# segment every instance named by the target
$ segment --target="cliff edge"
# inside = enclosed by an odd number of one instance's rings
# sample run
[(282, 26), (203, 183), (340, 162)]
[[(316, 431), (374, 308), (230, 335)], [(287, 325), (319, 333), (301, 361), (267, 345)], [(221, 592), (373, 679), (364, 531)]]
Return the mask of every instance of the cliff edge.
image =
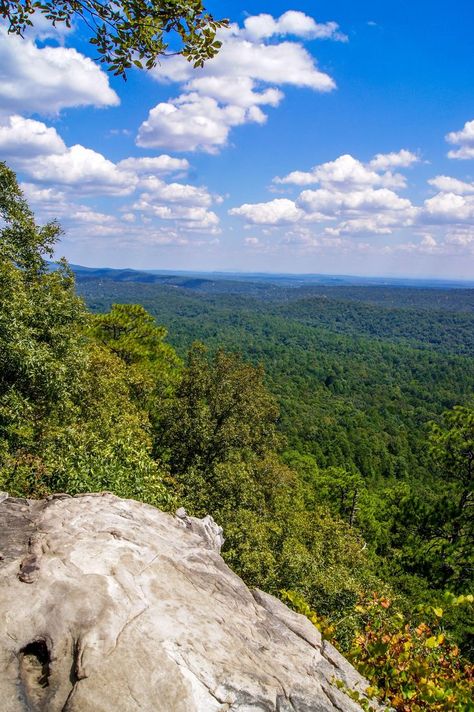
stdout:
[(350, 689), (364, 690), (367, 683), (304, 617), (293, 612), (275, 598), (258, 590), (251, 591), (220, 557), (222, 531), (209, 516), (201, 520), (189, 517), (180, 509), (175, 518), (140, 502), (120, 499), (108, 493), (78, 496), (58, 495), (39, 501), (15, 499), (3, 493), (0, 497), (0, 695), (2, 712), (231, 712), (360, 712), (361, 708), (334, 684), (338, 678)]

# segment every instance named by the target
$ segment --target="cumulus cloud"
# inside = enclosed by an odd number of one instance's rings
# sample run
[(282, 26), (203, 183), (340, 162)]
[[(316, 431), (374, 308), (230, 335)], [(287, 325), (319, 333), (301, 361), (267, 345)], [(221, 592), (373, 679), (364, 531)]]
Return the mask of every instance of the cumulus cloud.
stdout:
[(247, 76), (236, 76), (232, 82), (228, 82), (228, 77), (224, 76), (196, 76), (186, 84), (186, 89), (194, 91), (199, 95), (203, 97), (209, 97), (224, 105), (232, 105), (246, 109), (250, 109), (255, 106), (263, 105), (275, 107), (280, 103), (284, 96), (282, 92), (275, 88), (268, 88), (260, 91), (256, 91), (256, 84), (254, 80)]
[(43, 123), (32, 119), (26, 119), (18, 115), (14, 115), (7, 118), (4, 124), (0, 126), (0, 154), (6, 158), (13, 157), (24, 157), (28, 159), (43, 155), (58, 154), (65, 152), (66, 148), (65, 144), (55, 129), (47, 126)]
[(219, 218), (210, 208), (214, 202), (218, 202), (218, 198), (211, 195), (206, 187), (177, 183), (167, 183), (156, 177), (150, 177), (140, 182), (140, 186), (144, 191), (132, 206), (132, 210), (143, 215), (151, 215), (162, 220), (173, 220), (178, 221), (182, 229), (206, 231), (212, 234), (219, 234)]
[[(322, 234), (332, 238), (347, 234), (367, 234), (378, 235), (391, 234), (394, 229), (413, 225), (418, 218), (419, 209), (412, 205), (410, 200), (399, 195), (396, 190), (405, 186), (405, 180), (402, 175), (383, 170), (377, 170), (347, 154), (332, 161), (317, 165), (310, 172), (295, 171), (282, 178), (273, 179), (275, 183), (296, 185), (302, 187), (316, 183), (316, 189), (304, 189), (295, 200), (279, 199), (257, 204), (245, 204), (230, 210), (230, 214), (245, 218), (249, 224), (278, 226), (292, 223), (301, 226), (312, 224), (321, 224)], [(395, 165), (395, 159), (391, 158), (384, 164), (389, 167)], [(408, 157), (402, 159), (408, 165)]]
[(111, 194), (124, 194), (133, 191), (138, 179), (134, 173), (119, 168), (101, 154), (78, 144), (68, 148), (55, 128), (38, 121), (14, 115), (6, 119), (0, 126), (0, 149), (8, 158), (13, 167), (33, 181), (59, 186), (72, 187), (83, 193), (92, 192)]
[(318, 23), (311, 17), (300, 11), (287, 11), (278, 18), (274, 18), (272, 15), (264, 13), (246, 18), (244, 22), (245, 35), (251, 39), (256, 40), (271, 37), (275, 35), (292, 35), (308, 39), (331, 39), (337, 41), (347, 41), (347, 36), (340, 32), (338, 24), (334, 22)]
[(244, 217), (249, 223), (257, 225), (282, 225), (298, 221), (303, 215), (303, 211), (300, 210), (292, 200), (281, 198), (264, 203), (250, 204), (244, 204), (239, 207), (233, 208), (229, 210), (229, 215)]
[(97, 236), (114, 236), (120, 232), (120, 223), (115, 216), (93, 208), (88, 205), (77, 203), (74, 195), (53, 187), (46, 187), (24, 181), (20, 186), (29, 202), (34, 208), (36, 216), (42, 221), (59, 218), (66, 234), (66, 239), (73, 241), (76, 235), (81, 240), (91, 235)]
[(385, 171), (391, 168), (406, 168), (420, 161), (420, 159), (418, 155), (406, 149), (403, 149), (398, 152), (393, 152), (386, 154), (379, 153), (370, 161), (369, 165), (372, 169)]
[(45, 156), (40, 156), (28, 162), (23, 168), (33, 180), (73, 187), (84, 193), (89, 193), (99, 191), (104, 194), (126, 195), (134, 190), (137, 179), (133, 173), (120, 170), (114, 163), (105, 158), (102, 154), (76, 143), (61, 154), (52, 154)]
[(451, 192), (459, 194), (470, 194), (474, 193), (474, 182), (467, 182), (448, 176), (441, 175), (427, 181), (429, 184), (444, 192)]
[(160, 103), (149, 112), (148, 118), (140, 127), (136, 143), (143, 147), (165, 147), (178, 151), (195, 151), (199, 150), (214, 153), (227, 142), (229, 132), (232, 127), (249, 122), (264, 123), (266, 118), (257, 105), (252, 106), (247, 109), (237, 105), (230, 104), (222, 106), (213, 98), (193, 93), (180, 96), (176, 100)]
[(131, 157), (123, 160), (116, 164), (98, 152), (78, 144), (68, 148), (54, 127), (49, 127), (42, 122), (13, 115), (0, 124), (0, 152), (7, 157), (13, 166), (32, 181), (42, 184), (60, 186), (64, 189), (72, 189), (83, 194), (127, 195), (133, 192), (139, 185), (165, 201), (190, 203), (198, 201), (202, 204), (210, 204), (213, 200), (206, 189), (178, 183), (167, 184), (159, 177), (169, 173), (175, 173), (189, 170), (188, 160), (165, 155), (150, 157)]
[(149, 175), (160, 175), (187, 172), (189, 169), (189, 163), (186, 159), (173, 157), (166, 154), (152, 157), (131, 157), (120, 161), (117, 165), (120, 170), (133, 171), (140, 175), (144, 174)]
[(324, 231), (326, 235), (333, 236), (366, 234), (364, 235), (390, 235), (393, 231), (394, 227), (400, 226), (398, 221), (389, 215), (378, 214), (377, 216), (369, 217), (354, 218), (350, 220), (340, 222), (336, 227), (326, 227)]
[(34, 206), (36, 210), (47, 214), (48, 219), (70, 214), (70, 205), (64, 192), (52, 187), (39, 186), (33, 183), (27, 182), (21, 182), (20, 187), (30, 204)]
[[(314, 58), (299, 42), (285, 41), (269, 44), (259, 41), (250, 41), (240, 29), (234, 26), (229, 30), (222, 31), (220, 35), (223, 44), (217, 56), (206, 63), (199, 74), (203, 77), (225, 78), (232, 82), (242, 78), (269, 84), (298, 86), (324, 92), (335, 88), (335, 82), (329, 75), (319, 70)], [(180, 56), (175, 56), (162, 61), (161, 66), (153, 72), (156, 79), (161, 81), (186, 83), (185, 88), (189, 90), (196, 88), (196, 73), (191, 64)]]
[(425, 200), (419, 222), (430, 225), (440, 225), (456, 233), (460, 228), (464, 233), (465, 229), (464, 224), (471, 224), (474, 220), (474, 182), (469, 182), (445, 175), (438, 175), (427, 182), (439, 191), (432, 197)]
[(291, 184), (300, 186), (316, 184), (332, 189), (345, 190), (351, 190), (368, 186), (374, 186), (378, 185), (395, 188), (404, 188), (405, 180), (402, 175), (389, 172), (378, 173), (371, 165), (367, 166), (349, 154), (345, 154), (332, 161), (315, 166), (310, 172), (294, 171), (283, 177), (275, 177), (273, 182), (279, 184)]
[[(78, 144), (68, 147), (54, 128), (38, 121), (12, 116), (0, 124), (0, 150), (9, 152), (9, 161), (25, 181), (22, 186), (29, 199), (46, 219), (59, 217), (69, 232), (72, 226), (74, 235), (81, 229), (88, 235), (95, 229), (98, 235), (121, 235), (127, 225), (143, 226), (146, 221), (173, 221), (180, 231), (206, 231), (214, 236), (219, 233), (219, 217), (209, 208), (215, 203), (223, 202), (221, 197), (210, 193), (206, 187), (173, 181), (168, 183), (163, 176), (168, 173), (177, 173), (189, 170), (189, 161), (167, 155), (143, 157), (130, 157), (115, 163), (96, 151)], [(135, 204), (121, 206), (118, 218), (116, 213), (110, 215), (90, 206), (78, 205), (76, 201), (78, 195), (94, 199), (104, 195), (123, 198), (135, 194)]]
[(145, 189), (147, 196), (155, 201), (207, 207), (213, 203), (214, 199), (206, 188), (187, 184), (183, 184), (175, 182), (171, 183), (167, 183), (154, 176), (141, 181), (140, 186)]
[(140, 213), (145, 213), (161, 220), (169, 221), (170, 220), (177, 221), (181, 229), (193, 231), (203, 231), (209, 234), (219, 234), (219, 217), (212, 211), (207, 209), (206, 207), (172, 203), (165, 204), (156, 200), (149, 194), (144, 194), (133, 204), (132, 209)]
[(305, 190), (301, 194), (297, 202), (311, 213), (323, 214), (329, 217), (337, 216), (344, 212), (354, 212), (396, 211), (405, 211), (411, 207), (411, 202), (407, 199), (399, 197), (394, 191), (387, 189), (375, 189), (370, 187), (363, 190), (356, 190), (340, 192), (324, 188), (316, 190)]
[(113, 216), (102, 212), (92, 210), (88, 207), (84, 206), (79, 206), (71, 213), (71, 219), (81, 223), (88, 223), (104, 225), (110, 224), (114, 224), (116, 220)]
[(113, 106), (119, 104), (119, 98), (110, 86), (108, 76), (91, 60), (72, 48), (46, 46), (40, 48), (30, 39), (7, 34), (6, 30), (0, 28), (0, 110), (5, 113), (37, 113), (49, 115), (55, 114), (68, 107), (91, 105), (98, 107)]
[(424, 206), (424, 215), (426, 221), (453, 223), (471, 222), (474, 218), (474, 195), (465, 196), (450, 192), (445, 193), (440, 193), (425, 201)]
[[(309, 172), (295, 171), (283, 177), (274, 179), (274, 183), (300, 186), (300, 192), (294, 199), (284, 198), (255, 203), (245, 203), (230, 209), (228, 214), (245, 219), (247, 225), (262, 229), (266, 226), (274, 234), (274, 244), (287, 245), (303, 250), (328, 250), (389, 253), (395, 252), (431, 255), (473, 255), (474, 248), (474, 183), (443, 175), (434, 176), (427, 182), (439, 192), (417, 205), (397, 191), (405, 186), (405, 178), (398, 173), (392, 173), (391, 169), (408, 168), (419, 160), (416, 154), (403, 150), (388, 154), (377, 154), (371, 162), (363, 163), (349, 155), (315, 166)], [(389, 236), (397, 233), (398, 239), (391, 244), (386, 241), (368, 242), (360, 241), (364, 237)], [(399, 241), (407, 232), (420, 238)]]
[(466, 122), (464, 126), (461, 130), (448, 133), (445, 138), (447, 142), (458, 147), (457, 149), (448, 151), (448, 158), (465, 160), (474, 158), (474, 120)]
[(216, 152), (227, 144), (230, 131), (233, 127), (252, 122), (262, 124), (267, 118), (262, 107), (276, 107), (283, 99), (282, 87), (286, 85), (304, 88), (319, 92), (333, 91), (336, 83), (329, 75), (318, 68), (315, 59), (300, 43), (288, 40), (265, 42), (268, 38), (290, 34), (306, 38), (324, 37), (334, 39), (342, 39), (335, 22), (320, 25), (303, 13), (289, 11), (276, 20), (270, 14), (246, 18), (243, 29), (233, 24), (230, 29), (219, 33), (223, 43), (220, 52), (197, 73), (187, 61), (179, 56), (165, 58), (153, 74), (158, 81), (181, 83), (183, 92), (177, 97), (154, 107), (138, 131), (137, 145), (148, 147), (168, 147), (174, 150)]

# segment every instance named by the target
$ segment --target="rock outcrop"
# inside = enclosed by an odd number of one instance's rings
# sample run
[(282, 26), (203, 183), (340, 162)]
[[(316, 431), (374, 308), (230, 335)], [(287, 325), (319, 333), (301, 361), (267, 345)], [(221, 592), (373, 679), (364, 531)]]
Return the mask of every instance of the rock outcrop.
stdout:
[(353, 689), (365, 689), (366, 682), (332, 646), (324, 642), (310, 622), (262, 591), (250, 591), (221, 559), (222, 531), (209, 516), (202, 520), (191, 518), (181, 509), (175, 518), (147, 505), (103, 494), (74, 497), (57, 495), (42, 501), (20, 500), (0, 494), (0, 704), (2, 712), (216, 712), (220, 711), (355, 712), (362, 709), (334, 684), (337, 678)]

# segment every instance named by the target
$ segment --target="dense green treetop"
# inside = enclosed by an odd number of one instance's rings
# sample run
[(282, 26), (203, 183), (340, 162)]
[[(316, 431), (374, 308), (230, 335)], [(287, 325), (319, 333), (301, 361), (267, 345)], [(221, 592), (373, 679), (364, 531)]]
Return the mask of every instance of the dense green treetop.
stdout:
[(42, 272), (46, 267), (46, 259), (51, 257), (53, 253), (53, 247), (62, 231), (58, 223), (53, 221), (41, 227), (36, 224), (34, 217), (18, 185), (15, 174), (4, 162), (0, 162), (0, 258), (3, 264), (9, 263), (29, 272)]
[(0, 488), (16, 495), (41, 496), (52, 491), (78, 492), (108, 489), (125, 496), (133, 496), (163, 505), (167, 500), (157, 464), (151, 459), (150, 417), (141, 400), (135, 397), (137, 379), (131, 376), (124, 361), (105, 346), (91, 339), (91, 318), (83, 302), (75, 293), (73, 276), (65, 263), (60, 263), (54, 271), (49, 270), (46, 258), (50, 257), (61, 228), (55, 223), (38, 226), (18, 186), (13, 172), (0, 162)]

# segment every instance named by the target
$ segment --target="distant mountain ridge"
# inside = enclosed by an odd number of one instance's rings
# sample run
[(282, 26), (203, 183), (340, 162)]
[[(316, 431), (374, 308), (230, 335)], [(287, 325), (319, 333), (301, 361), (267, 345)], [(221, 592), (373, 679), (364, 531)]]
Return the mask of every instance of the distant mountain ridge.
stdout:
[(129, 268), (112, 268), (104, 267), (94, 268), (71, 264), (70, 266), (78, 280), (109, 280), (117, 282), (135, 282), (153, 284), (173, 285), (194, 289), (224, 281), (234, 283), (264, 283), (268, 285), (291, 287), (313, 286), (383, 286), (421, 288), (453, 289), (462, 288), (466, 289), (474, 288), (474, 280), (424, 279), (389, 277), (368, 277), (348, 275), (255, 273), (209, 272), (175, 270), (140, 270)]

